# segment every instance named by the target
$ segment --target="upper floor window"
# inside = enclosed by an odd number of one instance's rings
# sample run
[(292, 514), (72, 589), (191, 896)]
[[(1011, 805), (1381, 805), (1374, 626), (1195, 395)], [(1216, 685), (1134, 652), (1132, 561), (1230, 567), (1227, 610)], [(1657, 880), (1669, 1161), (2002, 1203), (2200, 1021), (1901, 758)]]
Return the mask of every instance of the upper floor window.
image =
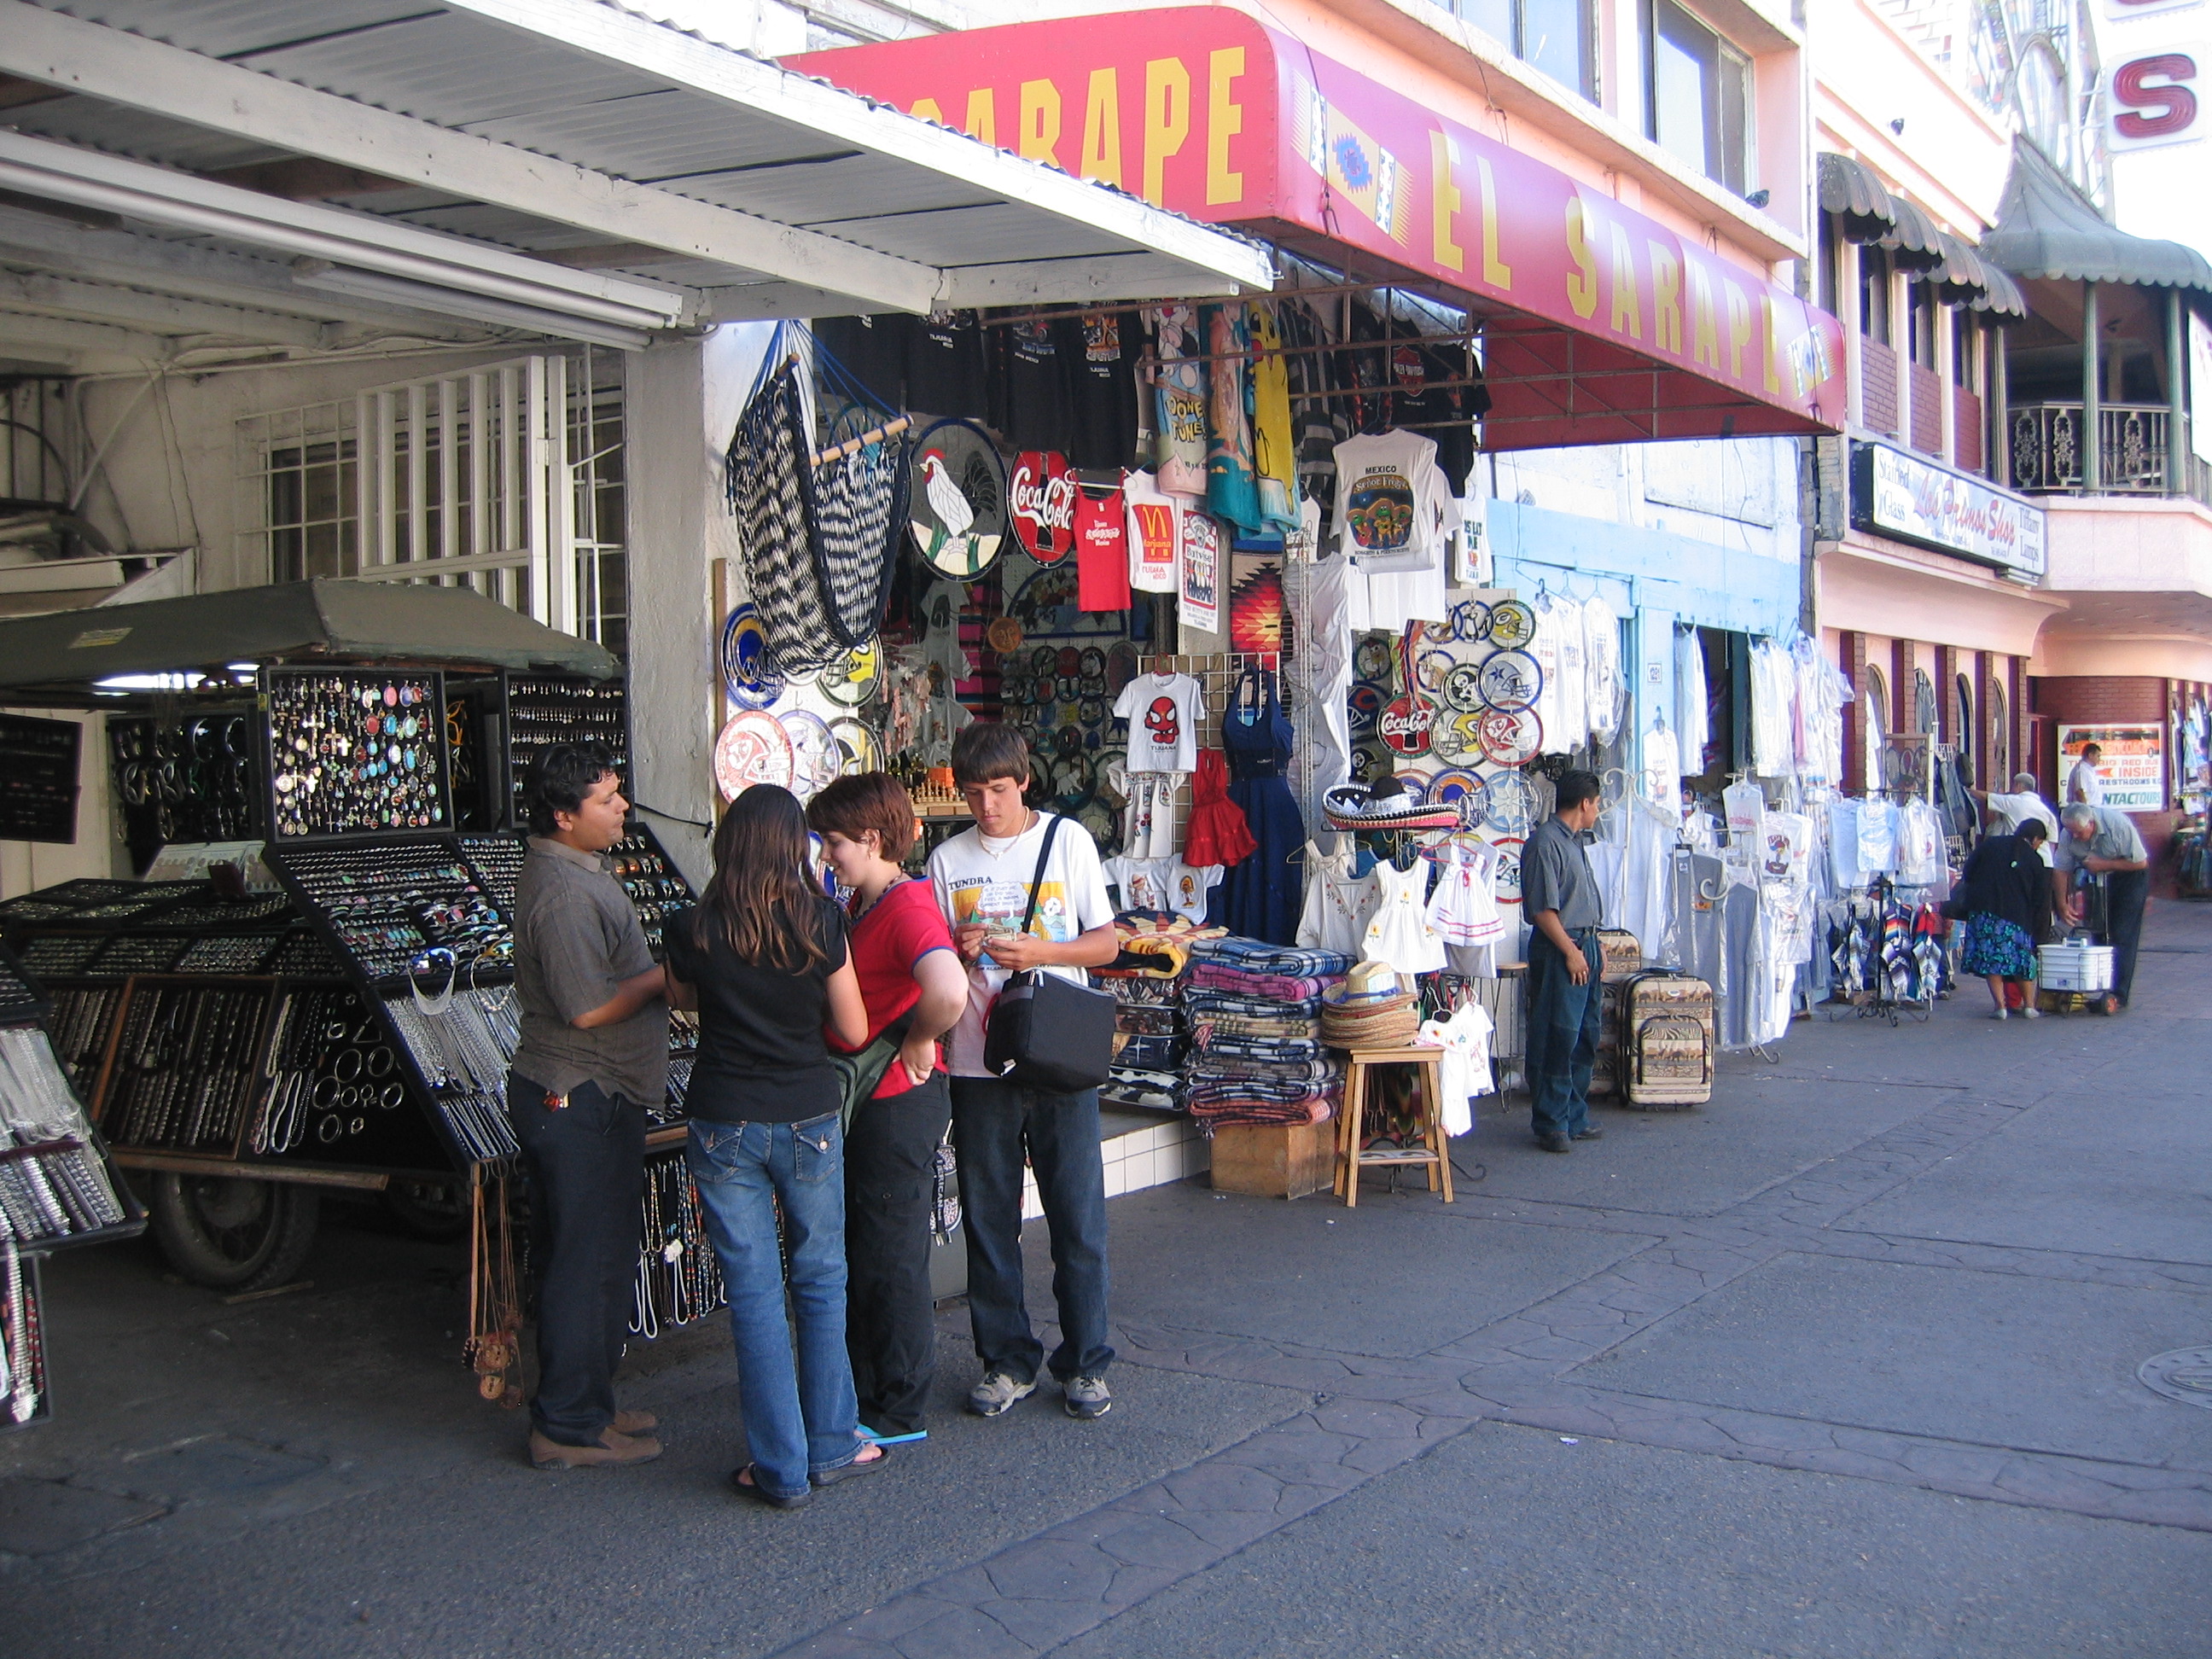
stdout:
[(1596, 19), (1595, 0), (1439, 0), (1447, 9), (1504, 41), (1515, 56), (1595, 102), (1598, 98), (1595, 35)]
[(1858, 282), (1860, 292), (1860, 330), (1866, 337), (1887, 344), (1892, 339), (1891, 313), (1892, 286), (1890, 258), (1885, 249), (1864, 245), (1858, 249)]
[(1672, 0), (1650, 0), (1644, 14), (1647, 137), (1716, 183), (1739, 195), (1746, 191), (1750, 169), (1751, 60), (1711, 27)]

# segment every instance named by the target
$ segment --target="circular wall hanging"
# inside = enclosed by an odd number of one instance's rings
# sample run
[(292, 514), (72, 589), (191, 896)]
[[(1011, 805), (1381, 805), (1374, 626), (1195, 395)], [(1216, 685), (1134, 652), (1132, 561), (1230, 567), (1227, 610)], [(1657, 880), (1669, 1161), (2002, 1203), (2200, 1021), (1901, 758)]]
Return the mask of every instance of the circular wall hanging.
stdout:
[(1387, 699), (1382, 690), (1373, 684), (1363, 681), (1354, 684), (1348, 695), (1349, 726), (1351, 734), (1355, 739), (1371, 736)]
[(793, 781), (795, 757), (789, 733), (775, 716), (761, 710), (748, 709), (733, 716), (719, 734), (714, 749), (714, 768), (717, 787), (726, 800), (732, 800), (754, 785), (767, 783), (789, 787)]
[(1532, 708), (1540, 697), (1543, 684), (1542, 672), (1535, 659), (1525, 651), (1516, 648), (1498, 650), (1480, 665), (1479, 682), (1482, 700), (1496, 711), (1515, 712)]
[(880, 755), (878, 742), (872, 732), (861, 720), (850, 717), (842, 717), (829, 723), (829, 730), (838, 745), (842, 757), (843, 775), (856, 775), (864, 772), (880, 769)]
[(1502, 648), (1516, 648), (1526, 646), (1534, 638), (1536, 629), (1536, 615), (1528, 605), (1516, 599), (1507, 599), (1491, 608), (1487, 636), (1490, 641)]
[(875, 690), (882, 661), (880, 642), (872, 641), (849, 652), (843, 664), (824, 671), (819, 681), (823, 693), (833, 702), (848, 708), (866, 704)]
[(1394, 664), (1394, 653), (1389, 640), (1370, 636), (1362, 639), (1355, 647), (1353, 661), (1355, 673), (1360, 679), (1383, 684), (1391, 678)]
[(1532, 709), (1503, 710), (1494, 708), (1475, 717), (1478, 738), (1484, 757), (1500, 767), (1524, 766), (1541, 751), (1542, 724)]
[(1428, 753), (1431, 744), (1431, 731), (1437, 712), (1433, 704), (1411, 693), (1392, 700), (1382, 711), (1376, 721), (1376, 733), (1383, 743), (1396, 754), (1410, 757)]
[(1433, 803), (1459, 806), (1463, 825), (1472, 830), (1481, 823), (1488, 799), (1488, 784), (1480, 774), (1461, 768), (1451, 768), (1439, 772), (1430, 781), (1429, 799)]
[(1479, 728), (1481, 714), (1475, 712), (1456, 712), (1438, 717), (1431, 725), (1430, 738), (1431, 751), (1448, 766), (1471, 766), (1484, 758)]
[(1505, 770), (1487, 775), (1483, 823), (1501, 835), (1526, 836), (1534, 826), (1537, 803), (1535, 793), (1525, 775), (1518, 770)]
[(842, 774), (844, 758), (842, 748), (827, 724), (818, 716), (803, 708), (785, 711), (777, 717), (789, 738), (793, 756), (792, 790), (805, 802)]
[(1490, 605), (1480, 600), (1466, 600), (1452, 606), (1449, 615), (1449, 625), (1453, 637), (1462, 643), (1480, 643), (1490, 637), (1492, 623), (1492, 611)]
[(721, 659), (723, 674), (732, 700), (744, 709), (765, 709), (782, 695), (787, 681), (775, 665), (769, 649), (765, 627), (757, 610), (750, 602), (735, 606), (726, 619), (722, 636)]
[(984, 629), (984, 642), (994, 652), (1002, 657), (1011, 656), (1020, 649), (1024, 636), (1022, 623), (1013, 617), (1003, 616), (992, 620)]
[(990, 438), (977, 426), (964, 420), (945, 418), (927, 428), (908, 449), (908, 534), (921, 558), (939, 574), (960, 582), (971, 581), (994, 563), (1009, 536), (1007, 485), (1004, 464)]
[(1480, 666), (1471, 664), (1461, 664), (1451, 668), (1445, 677), (1442, 690), (1443, 700), (1450, 708), (1460, 713), (1479, 712), (1484, 707)]
[(1491, 842), (1497, 854), (1493, 878), (1495, 897), (1498, 903), (1518, 905), (1522, 902), (1522, 857), (1524, 842), (1520, 836), (1502, 836)]

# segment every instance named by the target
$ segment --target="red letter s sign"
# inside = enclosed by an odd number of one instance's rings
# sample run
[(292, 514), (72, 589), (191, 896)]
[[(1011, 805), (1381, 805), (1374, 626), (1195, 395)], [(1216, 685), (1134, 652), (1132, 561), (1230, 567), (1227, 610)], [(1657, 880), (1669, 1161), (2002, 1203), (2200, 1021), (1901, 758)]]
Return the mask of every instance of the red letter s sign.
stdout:
[(2112, 99), (2120, 108), (2112, 119), (2115, 134), (2124, 143), (2136, 145), (2177, 142), (2192, 135), (2199, 107), (2194, 93), (2182, 83), (2195, 79), (2197, 67), (2194, 57), (2182, 52), (2170, 52), (2129, 61), (2118, 68), (2112, 79)]

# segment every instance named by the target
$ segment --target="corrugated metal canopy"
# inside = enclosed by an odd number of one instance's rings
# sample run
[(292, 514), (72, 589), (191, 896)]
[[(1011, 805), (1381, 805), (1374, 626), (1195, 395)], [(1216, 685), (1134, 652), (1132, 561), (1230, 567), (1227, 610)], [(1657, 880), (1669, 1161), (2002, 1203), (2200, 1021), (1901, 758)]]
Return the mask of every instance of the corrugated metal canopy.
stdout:
[(1832, 152), (1821, 152), (1818, 158), (1818, 192), (1820, 209), (1841, 216), (1845, 239), (1856, 242), (1875, 242), (1894, 228), (1899, 215), (1892, 194), (1870, 167), (1858, 160)]
[(562, 671), (605, 679), (620, 672), (619, 661), (601, 645), (556, 631), (469, 589), (400, 583), (309, 580), (225, 592), (58, 612), (0, 622), (0, 687), (79, 701), (94, 683), (116, 677), (185, 672), (234, 664), (402, 662), (437, 667)]
[(2180, 288), (2212, 295), (2212, 264), (2197, 251), (2181, 243), (2136, 237), (2106, 222), (2090, 202), (2029, 144), (2015, 139), (2013, 165), (1995, 228), (1981, 244), (1984, 258), (2019, 276)]
[[(1267, 252), (1249, 241), (596, 0), (0, 0), (0, 102), (15, 134), (0, 190), (65, 203), (80, 224), (150, 242), (186, 237), (240, 264), (238, 294), (195, 295), (331, 321), (360, 320), (386, 310), (375, 295), (337, 304), (268, 267), (299, 249), (236, 229), (274, 199), (346, 217), (364, 245), (399, 226), (449, 238), (457, 266), (485, 244), (536, 258), (553, 289), (605, 295), (599, 273), (623, 273), (672, 295), (682, 324), (815, 313), (920, 311), (965, 305), (1144, 299), (1264, 289), (1272, 279)], [(0, 220), (0, 266), (40, 270), (40, 239), (13, 215)], [(182, 173), (197, 187), (192, 214), (164, 218), (152, 204)], [(71, 177), (88, 153), (111, 167), (95, 189)], [(259, 198), (258, 208), (206, 195), (232, 186)], [(200, 222), (225, 205), (240, 208), (220, 230)], [(135, 280), (105, 269), (69, 273), (110, 282)], [(110, 236), (106, 264), (129, 250)], [(112, 168), (145, 164), (118, 183)]]

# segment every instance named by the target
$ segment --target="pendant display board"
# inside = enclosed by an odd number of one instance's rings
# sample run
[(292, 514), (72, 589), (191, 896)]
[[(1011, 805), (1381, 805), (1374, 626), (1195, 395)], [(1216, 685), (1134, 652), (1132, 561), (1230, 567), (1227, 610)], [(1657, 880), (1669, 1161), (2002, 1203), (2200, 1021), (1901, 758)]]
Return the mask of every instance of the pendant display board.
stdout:
[(250, 703), (207, 703), (175, 714), (116, 714), (106, 719), (111, 791), (122, 818), (124, 840), (138, 870), (147, 869), (161, 846), (174, 842), (216, 842), (259, 838), (265, 831), (268, 794), (260, 721)]
[(629, 712), (626, 683), (619, 677), (599, 682), (579, 676), (506, 674), (501, 678), (501, 715), (504, 731), (507, 813), (500, 822), (516, 830), (528, 827), (522, 793), (530, 765), (543, 750), (555, 744), (598, 741), (611, 750), (625, 792), (631, 787)]
[(288, 844), (351, 836), (443, 830), (451, 825), (443, 675), (400, 671), (271, 669), (262, 673), (263, 750), (268, 769), (265, 796), (271, 843)]
[(0, 793), (0, 839), (69, 844), (76, 840), (83, 726), (77, 722), (0, 713), (0, 772), (9, 779), (8, 788)]

